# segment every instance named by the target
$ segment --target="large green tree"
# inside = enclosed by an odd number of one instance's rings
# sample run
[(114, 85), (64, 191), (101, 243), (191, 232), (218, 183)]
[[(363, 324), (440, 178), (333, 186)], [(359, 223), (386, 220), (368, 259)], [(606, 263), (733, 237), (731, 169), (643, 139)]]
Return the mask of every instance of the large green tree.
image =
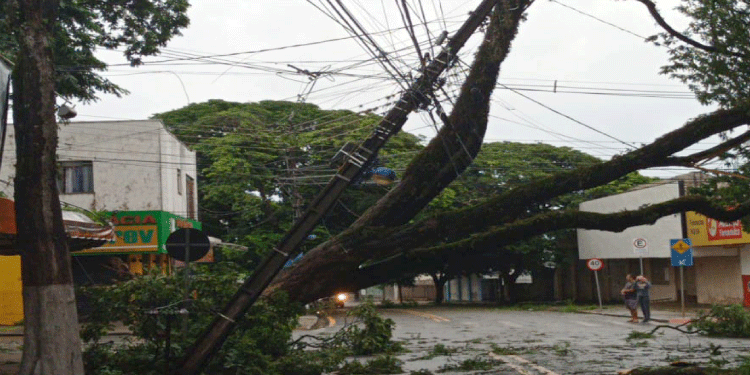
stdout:
[(83, 0), (73, 1), (43, 0), (35, 1), (1, 0), (0, 8), (0, 53), (15, 64), (12, 79), (12, 99), (17, 158), (14, 186), (18, 228), (17, 243), (21, 256), (24, 306), (24, 345), (20, 374), (82, 374), (83, 370), (75, 300), (69, 255), (57, 187), (56, 149), (57, 145), (56, 97), (96, 100), (96, 92), (123, 94), (123, 90), (96, 73), (107, 67), (93, 55), (97, 47), (113, 48), (124, 47), (126, 58), (133, 64), (138, 64), (141, 57), (154, 54), (188, 22), (186, 15), (187, 0)]
[[(347, 142), (355, 142), (363, 138), (377, 123), (379, 116), (342, 110), (324, 110), (312, 104), (277, 101), (263, 101), (256, 103), (241, 103), (212, 100), (156, 115), (179, 138), (198, 152), (199, 174), (199, 208), (205, 231), (226, 241), (249, 247), (247, 261), (253, 261), (273, 247), (292, 223), (297, 211), (303, 209), (337, 169), (331, 163)], [(367, 180), (363, 180), (340, 198), (339, 203), (325, 216), (325, 224), (316, 230), (314, 239), (305, 244), (310, 248), (346, 228), (362, 212), (388, 191), (388, 187), (379, 186)], [(380, 164), (398, 170), (402, 169), (413, 154), (422, 148), (419, 137), (404, 133), (394, 138), (380, 153)]]

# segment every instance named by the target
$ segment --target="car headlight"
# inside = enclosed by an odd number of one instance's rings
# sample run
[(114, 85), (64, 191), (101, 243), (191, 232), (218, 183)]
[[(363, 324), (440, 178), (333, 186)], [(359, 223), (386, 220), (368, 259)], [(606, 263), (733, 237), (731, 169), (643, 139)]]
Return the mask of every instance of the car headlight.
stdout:
[(348, 297), (345, 293), (341, 293), (336, 296), (336, 299), (341, 302), (345, 302), (348, 298)]

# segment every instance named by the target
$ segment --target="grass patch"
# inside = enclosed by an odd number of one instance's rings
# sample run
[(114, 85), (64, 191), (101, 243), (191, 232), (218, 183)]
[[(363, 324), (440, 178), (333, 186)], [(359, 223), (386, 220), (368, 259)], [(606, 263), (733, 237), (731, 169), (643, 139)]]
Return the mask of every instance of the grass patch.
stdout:
[(571, 351), (570, 348), (570, 342), (566, 341), (561, 341), (563, 342), (556, 343), (552, 348), (557, 356), (565, 356), (569, 355)]
[(438, 371), (439, 373), (453, 371), (485, 371), (490, 370), (496, 366), (505, 362), (492, 359), (488, 359), (477, 356), (476, 358), (467, 359), (456, 364), (448, 364), (440, 367)]
[(436, 344), (428, 353), (428, 354), (422, 357), (417, 358), (417, 360), (421, 360), (432, 359), (439, 356), (449, 356), (457, 352), (457, 348), (448, 347), (442, 344)]
[(631, 331), (626, 339), (626, 341), (637, 340), (647, 339), (651, 339), (654, 337), (654, 333), (635, 331)]
[(572, 300), (569, 300), (567, 304), (564, 306), (558, 309), (558, 311), (566, 313), (574, 313), (582, 311), (588, 311), (595, 310), (599, 308), (597, 305), (577, 305), (572, 302)]
[(399, 374), (404, 372), (401, 366), (402, 362), (393, 356), (385, 355), (373, 359), (364, 364), (357, 361), (348, 362), (341, 367), (337, 373), (341, 375), (364, 375), (387, 374)]
[(510, 346), (504, 347), (499, 346), (493, 343), (494, 344), (491, 344), (493, 354), (494, 353), (500, 355), (516, 355), (521, 353), (521, 350), (518, 349)]
[(527, 311), (548, 311), (552, 309), (552, 306), (548, 304), (532, 303), (521, 303), (517, 305), (516, 305), (514, 309), (516, 310)]

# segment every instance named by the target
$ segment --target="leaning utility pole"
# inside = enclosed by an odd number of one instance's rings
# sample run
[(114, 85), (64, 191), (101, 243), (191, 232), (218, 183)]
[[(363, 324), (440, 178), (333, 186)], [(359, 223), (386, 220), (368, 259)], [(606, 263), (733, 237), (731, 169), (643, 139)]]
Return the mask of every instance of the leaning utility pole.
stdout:
[(421, 71), (421, 75), (404, 92), (397, 103), (380, 122), (373, 133), (353, 151), (349, 154), (337, 173), (328, 184), (311, 203), (307, 209), (258, 268), (242, 285), (230, 301), (187, 352), (176, 371), (180, 375), (197, 375), (230, 334), (236, 322), (253, 304), (282, 268), (289, 258), (294, 256), (299, 246), (318, 223), (323, 216), (335, 203), (343, 192), (350, 184), (376, 156), (378, 152), (388, 139), (398, 133), (406, 121), (410, 112), (428, 104), (438, 78), (456, 57), (457, 53), (484, 20), (489, 15), (497, 0), (483, 0), (452, 38), (448, 42), (443, 50)]

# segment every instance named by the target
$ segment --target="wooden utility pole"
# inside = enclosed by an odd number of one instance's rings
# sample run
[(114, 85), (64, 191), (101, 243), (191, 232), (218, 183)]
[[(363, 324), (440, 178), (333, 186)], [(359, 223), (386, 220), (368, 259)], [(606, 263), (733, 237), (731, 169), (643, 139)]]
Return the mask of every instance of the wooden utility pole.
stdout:
[(299, 246), (324, 215), (336, 202), (343, 192), (350, 184), (376, 156), (378, 152), (388, 139), (398, 133), (407, 119), (410, 112), (429, 102), (437, 79), (455, 59), (458, 52), (492, 10), (498, 0), (483, 0), (443, 49), (421, 72), (421, 76), (416, 79), (401, 96), (398, 102), (384, 117), (370, 136), (348, 155), (346, 160), (332, 179), (311, 203), (303, 214), (256, 270), (240, 287), (238, 291), (188, 351), (175, 372), (180, 375), (197, 375), (224, 342), (234, 327), (235, 323), (254, 303), (290, 257), (294, 256)]

